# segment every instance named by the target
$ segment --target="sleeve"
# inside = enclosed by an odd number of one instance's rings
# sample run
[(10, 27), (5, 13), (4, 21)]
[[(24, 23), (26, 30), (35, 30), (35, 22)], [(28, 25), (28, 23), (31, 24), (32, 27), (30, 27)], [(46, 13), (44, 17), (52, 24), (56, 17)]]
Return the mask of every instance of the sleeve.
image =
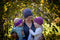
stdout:
[(12, 34), (13, 30), (11, 30), (10, 34)]
[(29, 30), (30, 33), (34, 36), (35, 36), (42, 33), (42, 32), (41, 28), (39, 28), (35, 30), (37, 31), (33, 32), (32, 30)]
[(23, 27), (21, 27), (21, 30), (23, 30)]
[(11, 35), (15, 30), (15, 28), (13, 27), (10, 33)]
[[(23, 27), (22, 26), (22, 31), (20, 31), (24, 33)], [(22, 37), (25, 37), (25, 34), (23, 34)]]
[(21, 32), (17, 31), (17, 34), (19, 38), (19, 40), (22, 40), (22, 37)]
[(32, 36), (33, 35), (29, 34), (28, 39), (29, 40), (31, 40)]

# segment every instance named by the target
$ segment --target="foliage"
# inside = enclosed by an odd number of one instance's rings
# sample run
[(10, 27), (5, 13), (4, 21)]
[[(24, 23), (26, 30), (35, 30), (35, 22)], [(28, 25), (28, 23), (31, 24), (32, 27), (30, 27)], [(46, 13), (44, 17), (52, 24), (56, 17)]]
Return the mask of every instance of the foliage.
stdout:
[[(10, 1), (6, 0), (3, 2), (4, 6), (3, 6), (4, 9), (3, 9), (4, 11), (1, 12), (5, 12), (3, 14), (1, 13), (1, 15), (0, 16), (2, 17), (2, 20), (4, 20), (4, 23), (3, 23), (3, 30), (4, 32), (3, 33), (4, 33), (4, 37), (3, 37), (3, 40), (8, 40), (8, 39), (11, 40), (12, 39), (10, 34), (10, 32), (13, 27), (14, 24), (13, 24), (13, 21), (15, 17), (19, 17), (19, 18), (22, 18), (24, 20), (24, 18), (22, 12), (25, 8), (30, 8), (32, 11), (34, 15), (34, 18), (38, 16), (42, 16), (44, 20), (44, 24), (43, 25), (44, 26), (44, 32), (43, 33), (45, 37), (46, 40), (57, 40), (56, 36), (57, 37), (57, 35), (60, 35), (60, 31), (59, 31), (60, 29), (59, 28), (60, 28), (60, 15), (59, 15), (60, 11), (59, 8), (60, 6), (59, 6), (59, 2), (58, 3), (55, 3), (55, 1), (50, 1), (50, 0), (38, 0), (36, 1), (37, 0), (33, 1), (32, 0), (31, 1), (29, 0), (27, 1), (27, 0), (25, 0), (23, 1), (23, 0), (20, 1), (19, 0), (12, 0), (11, 1), (9, 0)], [(5, 3), (5, 4), (4, 3)], [(1, 19), (1, 18), (0, 18)], [(1, 29), (2, 30), (2, 29)], [(56, 39), (55, 38), (56, 38)]]

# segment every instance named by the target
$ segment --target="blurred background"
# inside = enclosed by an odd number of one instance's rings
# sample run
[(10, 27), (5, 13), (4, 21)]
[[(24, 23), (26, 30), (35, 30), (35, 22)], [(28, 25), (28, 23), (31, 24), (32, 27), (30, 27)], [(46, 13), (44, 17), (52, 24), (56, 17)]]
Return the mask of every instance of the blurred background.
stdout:
[(13, 38), (11, 38), (10, 32), (12, 29), (14, 25), (13, 21), (15, 17), (18, 17), (23, 19), (24, 21), (24, 18), (22, 12), (25, 8), (30, 8), (32, 11), (34, 15), (33, 14), (34, 18), (39, 16), (43, 17), (44, 22), (43, 27), (44, 27), (44, 31), (43, 34), (46, 40), (60, 40), (60, 0), (0, 0), (0, 40), (13, 40)]

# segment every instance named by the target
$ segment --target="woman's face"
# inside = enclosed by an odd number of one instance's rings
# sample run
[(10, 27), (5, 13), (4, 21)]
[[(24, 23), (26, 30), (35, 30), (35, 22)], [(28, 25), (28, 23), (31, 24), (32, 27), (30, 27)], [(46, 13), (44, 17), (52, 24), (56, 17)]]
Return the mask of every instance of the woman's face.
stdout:
[(29, 16), (24, 20), (31, 21), (33, 17), (33, 16), (31, 16), (33, 15)]

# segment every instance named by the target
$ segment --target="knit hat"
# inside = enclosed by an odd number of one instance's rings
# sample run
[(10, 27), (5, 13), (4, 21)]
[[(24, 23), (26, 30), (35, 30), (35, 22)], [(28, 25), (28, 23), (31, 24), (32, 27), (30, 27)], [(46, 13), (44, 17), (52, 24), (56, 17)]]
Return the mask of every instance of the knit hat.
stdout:
[[(14, 21), (15, 22), (17, 23), (14, 23), (15, 26), (17, 26), (22, 23), (23, 20), (18, 18), (15, 18)], [(18, 22), (16, 22), (16, 21), (17, 21)]]
[(41, 17), (37, 17), (34, 19), (34, 23), (35, 22), (40, 25), (44, 24), (43, 23), (43, 18)]
[(24, 18), (28, 17), (29, 16), (33, 15), (32, 11), (31, 10), (27, 8), (28, 9), (24, 9), (23, 12)]

